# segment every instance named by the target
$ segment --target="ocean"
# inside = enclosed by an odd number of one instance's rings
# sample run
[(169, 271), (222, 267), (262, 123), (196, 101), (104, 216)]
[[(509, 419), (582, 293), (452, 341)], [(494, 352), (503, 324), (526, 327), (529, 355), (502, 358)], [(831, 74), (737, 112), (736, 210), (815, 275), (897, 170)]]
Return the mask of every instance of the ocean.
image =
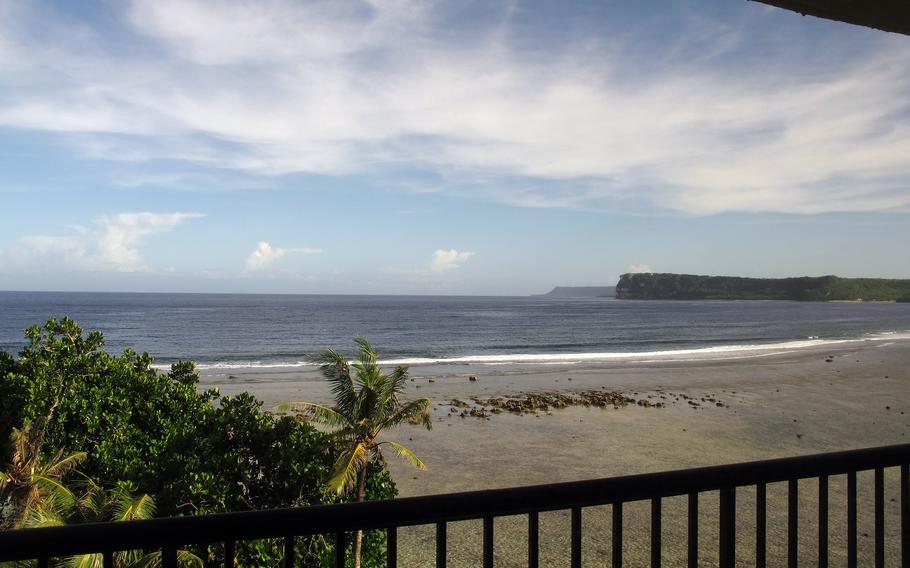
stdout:
[(70, 316), (86, 329), (103, 331), (108, 351), (116, 354), (129, 347), (150, 353), (161, 366), (183, 359), (196, 360), (202, 370), (305, 366), (305, 357), (327, 347), (353, 353), (353, 337), (364, 336), (377, 348), (384, 362), (408, 364), (455, 363), (498, 364), (590, 361), (682, 355), (695, 358), (768, 350), (787, 349), (865, 338), (910, 337), (910, 304), (860, 303), (810, 303), (763, 301), (635, 301), (606, 299), (559, 299), (532, 297), (379, 296), (0, 292), (0, 349), (15, 353), (25, 344), (23, 329), (52, 317)]

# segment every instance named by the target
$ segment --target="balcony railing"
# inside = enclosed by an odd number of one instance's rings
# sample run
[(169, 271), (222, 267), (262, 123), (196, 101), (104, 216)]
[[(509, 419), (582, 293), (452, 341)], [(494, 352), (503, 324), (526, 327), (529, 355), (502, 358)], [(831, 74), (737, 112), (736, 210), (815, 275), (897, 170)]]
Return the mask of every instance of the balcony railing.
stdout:
[(306, 535), (334, 535), (336, 566), (343, 567), (350, 533), (358, 529), (387, 531), (387, 566), (397, 567), (399, 526), (436, 525), (436, 566), (446, 565), (447, 523), (472, 519), (482, 520), (483, 567), (492, 568), (494, 556), (494, 517), (527, 515), (528, 567), (539, 566), (540, 537), (539, 514), (545, 511), (570, 510), (570, 555), (572, 568), (582, 567), (582, 514), (585, 507), (610, 505), (612, 509), (612, 567), (623, 566), (623, 504), (635, 501), (650, 501), (650, 555), (652, 568), (661, 566), (662, 499), (677, 496), (687, 496), (687, 565), (697, 567), (699, 556), (699, 503), (701, 494), (719, 491), (718, 525), (719, 529), (718, 564), (725, 568), (734, 566), (736, 557), (736, 505), (738, 488), (755, 487), (754, 521), (755, 534), (754, 565), (764, 567), (767, 562), (767, 484), (787, 483), (787, 565), (794, 568), (798, 563), (799, 480), (817, 478), (818, 567), (828, 566), (829, 477), (846, 475), (847, 566), (857, 567), (857, 472), (874, 471), (874, 566), (885, 568), (885, 468), (899, 467), (900, 558), (888, 558), (888, 566), (910, 567), (910, 444), (603, 479), (370, 502), (168, 518), (130, 522), (90, 524), (0, 532), (0, 561), (36, 560), (38, 566), (48, 566), (50, 559), (90, 553), (103, 553), (106, 566), (113, 566), (113, 553), (122, 550), (162, 550), (164, 566), (176, 566), (178, 547), (224, 543), (225, 568), (233, 567), (235, 542), (277, 537), (285, 540), (285, 566), (294, 567), (294, 537)]

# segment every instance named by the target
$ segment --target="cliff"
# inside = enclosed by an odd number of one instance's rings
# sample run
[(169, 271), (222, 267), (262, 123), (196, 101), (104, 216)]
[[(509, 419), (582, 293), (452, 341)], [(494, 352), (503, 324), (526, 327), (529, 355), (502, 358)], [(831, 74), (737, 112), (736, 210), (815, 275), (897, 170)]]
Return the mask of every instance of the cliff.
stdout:
[(750, 278), (663, 273), (622, 274), (616, 288), (616, 298), (621, 299), (676, 299), (685, 300), (708, 299), (747, 300), (844, 301), (906, 301), (910, 296), (910, 280), (870, 278), (845, 278), (834, 276), (779, 278)]

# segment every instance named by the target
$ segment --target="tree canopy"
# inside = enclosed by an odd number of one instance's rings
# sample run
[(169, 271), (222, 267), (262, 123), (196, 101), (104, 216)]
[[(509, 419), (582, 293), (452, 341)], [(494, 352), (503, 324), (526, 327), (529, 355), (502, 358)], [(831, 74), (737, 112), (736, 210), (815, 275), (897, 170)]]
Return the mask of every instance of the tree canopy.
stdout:
[[(15, 430), (39, 426), (43, 429), (38, 453), (44, 464), (78, 453), (80, 473), (104, 488), (128, 487), (155, 498), (157, 516), (211, 513), (335, 502), (341, 498), (325, 488), (337, 451), (332, 439), (305, 421), (291, 416), (277, 416), (262, 410), (262, 403), (249, 393), (223, 398), (216, 389), (199, 390), (199, 377), (192, 362), (176, 362), (167, 373), (154, 369), (151, 356), (128, 349), (118, 356), (106, 353), (101, 332), (86, 333), (72, 319), (51, 319), (26, 331), (28, 343), (16, 356), (0, 351), (0, 443), (6, 444), (0, 454), (0, 472), (11, 472), (14, 450), (9, 443)], [(238, 544), (236, 566), (275, 565), (282, 556), (278, 542), (261, 541)], [(374, 464), (366, 492), (369, 499), (391, 498), (398, 494), (393, 481), (381, 464)], [(328, 545), (318, 538), (298, 539), (298, 556), (304, 562), (322, 564), (330, 558)], [(367, 565), (376, 565), (385, 544), (378, 533), (370, 536), (375, 551)]]

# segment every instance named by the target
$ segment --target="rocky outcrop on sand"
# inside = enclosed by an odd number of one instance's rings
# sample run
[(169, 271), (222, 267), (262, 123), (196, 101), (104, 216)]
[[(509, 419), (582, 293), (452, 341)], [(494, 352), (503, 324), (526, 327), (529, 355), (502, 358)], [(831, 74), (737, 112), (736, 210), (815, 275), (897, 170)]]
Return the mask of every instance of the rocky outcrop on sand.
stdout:
[(590, 390), (586, 391), (570, 392), (547, 391), (498, 396), (491, 398), (472, 397), (467, 401), (453, 398), (447, 405), (449, 416), (488, 418), (492, 415), (507, 412), (517, 415), (546, 413), (550, 415), (553, 411), (573, 406), (579, 406), (617, 409), (632, 405), (640, 407), (661, 409), (670, 404), (685, 404), (692, 408), (707, 406), (726, 407), (727, 405), (712, 395), (695, 397), (684, 394), (659, 391), (647, 395), (636, 392), (631, 395), (617, 391)]

